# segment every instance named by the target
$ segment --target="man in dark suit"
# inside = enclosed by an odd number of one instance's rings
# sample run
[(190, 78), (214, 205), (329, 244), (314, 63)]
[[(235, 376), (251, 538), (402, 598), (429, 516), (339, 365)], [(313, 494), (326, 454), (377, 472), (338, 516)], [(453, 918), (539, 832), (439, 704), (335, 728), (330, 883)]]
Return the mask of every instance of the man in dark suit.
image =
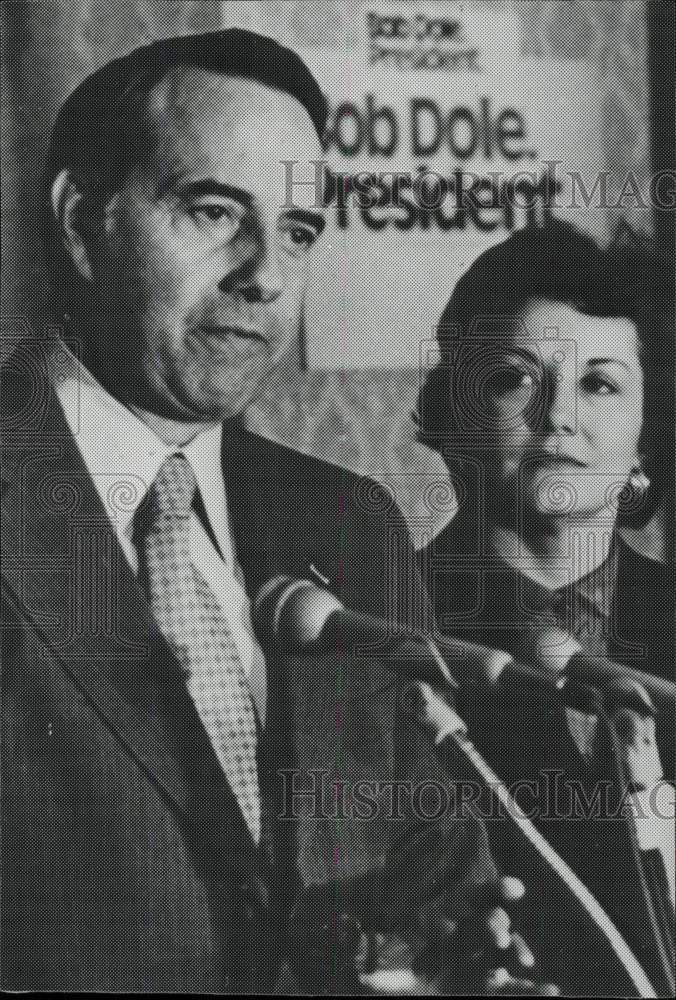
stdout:
[[(56, 297), (66, 324), (63, 338), (20, 345), (3, 370), (3, 833), (2, 974), (4, 987), (212, 992), (281, 990), (312, 948), (312, 924), (340, 911), (394, 926), (415, 922), (420, 906), (442, 899), (425, 926), (441, 953), (460, 927), (475, 983), (504, 965), (528, 966), (533, 960), (498, 903), (519, 896), (519, 886), (496, 877), (481, 824), (469, 814), (429, 828), (415, 850), (440, 856), (443, 873), (400, 900), (395, 865), (411, 848), (411, 825), (389, 820), (385, 801), (396, 773), (429, 775), (431, 764), (413, 729), (395, 721), (397, 693), (381, 662), (342, 651), (303, 659), (262, 648), (252, 628), (250, 599), (277, 574), (322, 579), (348, 604), (387, 618), (393, 593), (409, 592), (421, 603), (402, 516), (369, 501), (372, 483), (239, 430), (236, 417), (273, 372), (293, 362), (309, 257), (324, 225), (314, 195), (287, 203), (280, 162), (316, 160), (327, 108), (317, 84), (297, 56), (267, 39), (234, 31), (159, 42), (104, 67), (74, 91), (56, 119), (45, 172), (46, 245)], [(317, 801), (318, 774), (330, 789), (341, 779), (376, 781), (370, 819)]]

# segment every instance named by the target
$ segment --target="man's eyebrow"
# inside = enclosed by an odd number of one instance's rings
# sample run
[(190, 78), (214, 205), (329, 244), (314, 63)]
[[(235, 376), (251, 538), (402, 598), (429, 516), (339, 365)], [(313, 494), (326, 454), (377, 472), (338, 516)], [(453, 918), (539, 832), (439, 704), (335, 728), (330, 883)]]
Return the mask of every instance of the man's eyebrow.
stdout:
[(293, 222), (297, 222), (310, 225), (316, 229), (318, 235), (321, 234), (326, 225), (326, 221), (324, 215), (320, 213), (305, 209), (292, 209), (285, 213), (285, 219)]
[(233, 199), (245, 205), (251, 204), (252, 198), (250, 193), (238, 187), (209, 178), (185, 183), (175, 175), (170, 175), (160, 186), (158, 193), (160, 197), (172, 190), (183, 200), (208, 196), (213, 196)]

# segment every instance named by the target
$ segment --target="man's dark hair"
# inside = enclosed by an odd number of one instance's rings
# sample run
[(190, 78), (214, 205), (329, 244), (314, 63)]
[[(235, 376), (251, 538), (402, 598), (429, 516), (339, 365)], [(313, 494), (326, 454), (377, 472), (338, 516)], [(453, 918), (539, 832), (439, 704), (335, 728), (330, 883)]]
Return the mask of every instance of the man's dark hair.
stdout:
[(324, 132), (327, 114), (326, 100), (315, 78), (298, 55), (270, 38), (240, 29), (230, 29), (219, 32), (162, 39), (137, 49), (104, 65), (76, 87), (60, 109), (53, 128), (43, 173), (42, 194), (43, 231), (47, 259), (55, 294), (62, 301), (68, 298), (70, 283), (79, 280), (62, 245), (60, 232), (51, 207), (51, 187), (58, 173), (65, 168), (78, 170), (86, 177), (97, 197), (103, 198), (117, 190), (130, 170), (141, 160), (148, 141), (145, 114), (150, 91), (177, 65), (187, 65), (227, 76), (246, 78), (291, 95), (306, 109), (320, 137)]
[[(436, 450), (463, 447), (463, 431), (456, 425), (453, 392), (458, 366), (466, 366), (471, 357), (472, 344), (506, 335), (515, 325), (531, 300), (540, 299), (561, 303), (589, 316), (627, 318), (635, 324), (639, 341), (639, 355), (644, 374), (644, 422), (640, 445), (645, 457), (645, 470), (655, 487), (651, 499), (656, 498), (670, 462), (664, 460), (664, 444), (671, 439), (671, 426), (666, 433), (660, 424), (672, 410), (664, 396), (665, 385), (673, 385), (665, 370), (671, 365), (671, 348), (666, 335), (668, 302), (664, 267), (641, 250), (613, 245), (603, 248), (590, 236), (567, 223), (552, 219), (541, 227), (527, 227), (481, 254), (457, 282), (436, 328), (441, 360), (427, 377), (420, 392), (415, 416), (419, 441)], [(481, 448), (481, 438), (476, 436), (464, 442), (464, 448)]]

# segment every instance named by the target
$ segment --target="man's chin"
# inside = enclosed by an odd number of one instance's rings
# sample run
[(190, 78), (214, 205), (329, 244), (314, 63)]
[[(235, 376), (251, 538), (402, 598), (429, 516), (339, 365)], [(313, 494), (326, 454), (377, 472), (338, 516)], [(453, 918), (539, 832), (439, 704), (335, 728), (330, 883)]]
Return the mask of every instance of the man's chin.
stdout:
[(172, 379), (168, 378), (156, 398), (157, 412), (171, 419), (192, 423), (208, 423), (221, 422), (240, 415), (260, 391), (269, 376), (267, 370), (259, 370), (249, 367), (243, 372), (205, 367), (201, 369), (187, 368)]
[(198, 394), (188, 393), (172, 395), (171, 399), (155, 396), (146, 399), (139, 403), (128, 403), (128, 407), (162, 439), (172, 443), (181, 443), (182, 439), (190, 440), (203, 428), (228, 421), (241, 419), (244, 411), (254, 398), (252, 393), (247, 392), (239, 395), (230, 394), (226, 397), (219, 394), (208, 393)]
[(241, 400), (192, 402), (180, 415), (173, 418), (186, 424), (211, 425), (228, 421), (241, 419), (252, 399), (248, 397)]

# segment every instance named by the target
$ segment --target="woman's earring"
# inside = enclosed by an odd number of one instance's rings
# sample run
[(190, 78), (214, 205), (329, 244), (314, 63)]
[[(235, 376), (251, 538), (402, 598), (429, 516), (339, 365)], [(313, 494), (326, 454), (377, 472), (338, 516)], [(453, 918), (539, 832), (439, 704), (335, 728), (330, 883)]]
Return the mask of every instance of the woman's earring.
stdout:
[(632, 471), (629, 478), (629, 483), (635, 493), (645, 493), (650, 485), (650, 480), (639, 463)]

